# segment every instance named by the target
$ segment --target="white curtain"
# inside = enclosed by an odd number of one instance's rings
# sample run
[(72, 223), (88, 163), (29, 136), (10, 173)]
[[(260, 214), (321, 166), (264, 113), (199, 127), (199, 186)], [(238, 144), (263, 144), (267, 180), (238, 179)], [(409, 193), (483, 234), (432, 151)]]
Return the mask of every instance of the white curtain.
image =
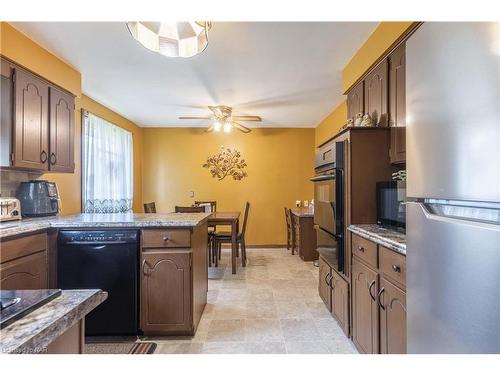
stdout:
[(133, 188), (133, 142), (131, 133), (89, 112), (84, 118), (84, 166), (83, 191), (84, 213), (115, 213), (130, 212), (132, 208)]

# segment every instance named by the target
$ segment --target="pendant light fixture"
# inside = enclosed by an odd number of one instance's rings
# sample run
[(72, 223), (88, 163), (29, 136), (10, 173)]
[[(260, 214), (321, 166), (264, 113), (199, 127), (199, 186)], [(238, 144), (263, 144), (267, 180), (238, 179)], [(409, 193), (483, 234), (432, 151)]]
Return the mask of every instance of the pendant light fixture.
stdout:
[(128, 28), (133, 37), (145, 47), (153, 51), (169, 57), (183, 57), (185, 58), (192, 57), (204, 51), (208, 44), (208, 32), (211, 27), (211, 23), (206, 21), (200, 22), (187, 21), (185, 22), (127, 22)]

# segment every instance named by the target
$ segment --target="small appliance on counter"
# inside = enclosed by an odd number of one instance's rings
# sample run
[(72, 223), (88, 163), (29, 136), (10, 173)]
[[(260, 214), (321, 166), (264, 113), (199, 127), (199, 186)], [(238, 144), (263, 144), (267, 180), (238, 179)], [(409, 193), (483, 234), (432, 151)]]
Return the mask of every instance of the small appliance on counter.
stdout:
[(15, 220), (21, 220), (21, 209), (20, 202), (17, 198), (4, 197), (6, 198), (0, 197), (0, 222)]
[(18, 188), (16, 195), (20, 202), (22, 211), (22, 217), (39, 217), (56, 215), (59, 211), (59, 195), (56, 183), (43, 180), (32, 180), (27, 182), (22, 182)]
[(393, 180), (391, 181), (377, 182), (376, 186), (377, 206), (377, 224), (386, 227), (400, 231), (405, 233), (406, 225), (406, 181), (401, 181)]

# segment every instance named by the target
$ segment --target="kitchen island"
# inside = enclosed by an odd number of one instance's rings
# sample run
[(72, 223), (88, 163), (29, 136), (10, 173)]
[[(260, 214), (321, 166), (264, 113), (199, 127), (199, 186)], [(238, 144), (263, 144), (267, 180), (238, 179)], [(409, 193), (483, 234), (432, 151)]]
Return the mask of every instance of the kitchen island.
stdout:
[(5, 354), (9, 353), (28, 354), (49, 353), (54, 354), (58, 353), (75, 354), (83, 353), (84, 345), (84, 317), (96, 307), (106, 300), (108, 294), (100, 290), (63, 290), (61, 295), (0, 330), (0, 353)]
[(58, 272), (57, 251), (59, 230), (67, 229), (83, 231), (104, 231), (114, 229), (136, 229), (138, 233), (139, 273), (138, 309), (140, 318), (139, 332), (149, 335), (194, 335), (206, 304), (208, 287), (207, 244), (207, 221), (209, 213), (128, 214), (84, 214), (24, 220), (18, 222), (0, 224), (0, 270), (2, 274), (0, 280), (0, 289), (36, 289), (57, 288)]

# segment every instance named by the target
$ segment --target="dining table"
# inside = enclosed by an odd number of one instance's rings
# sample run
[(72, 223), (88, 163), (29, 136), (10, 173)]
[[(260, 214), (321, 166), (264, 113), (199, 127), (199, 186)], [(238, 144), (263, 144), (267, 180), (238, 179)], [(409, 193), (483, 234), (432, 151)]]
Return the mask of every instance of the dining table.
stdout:
[(208, 218), (208, 226), (227, 225), (231, 227), (231, 260), (232, 274), (236, 274), (236, 260), (238, 249), (237, 237), (239, 232), (239, 222), (240, 212), (223, 212), (217, 211), (212, 213)]

